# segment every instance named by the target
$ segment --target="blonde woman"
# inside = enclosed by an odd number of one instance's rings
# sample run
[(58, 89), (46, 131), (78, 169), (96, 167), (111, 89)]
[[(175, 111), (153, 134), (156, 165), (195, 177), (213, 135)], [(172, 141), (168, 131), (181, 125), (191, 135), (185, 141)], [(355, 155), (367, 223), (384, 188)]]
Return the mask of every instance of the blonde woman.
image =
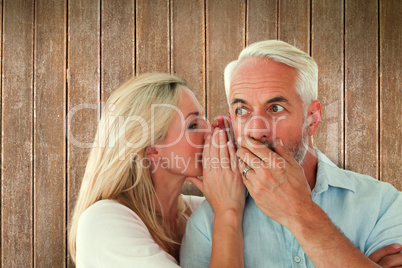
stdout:
[[(100, 121), (93, 148), (90, 154), (72, 220), (69, 235), (69, 248), (72, 258), (78, 267), (178, 267), (180, 243), (184, 233), (187, 219), (203, 198), (180, 195), (180, 190), (185, 180), (194, 181), (203, 192), (215, 212), (211, 267), (243, 267), (243, 241), (241, 229), (245, 190), (241, 177), (236, 166), (235, 149), (222, 130), (216, 129), (211, 132), (211, 127), (202, 117), (202, 107), (182, 79), (168, 74), (148, 74), (131, 79), (112, 93), (107, 102)], [(202, 175), (203, 181), (195, 178)]]

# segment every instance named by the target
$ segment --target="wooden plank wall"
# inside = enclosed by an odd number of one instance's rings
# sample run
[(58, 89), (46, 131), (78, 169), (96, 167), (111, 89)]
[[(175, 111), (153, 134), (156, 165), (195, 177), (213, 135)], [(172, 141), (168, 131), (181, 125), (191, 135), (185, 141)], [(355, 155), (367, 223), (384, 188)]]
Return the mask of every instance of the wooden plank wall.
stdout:
[[(151, 71), (161, 71), (175, 73), (186, 79), (205, 109), (206, 114), (211, 121), (219, 114), (228, 114), (223, 85), (223, 70), (227, 63), (235, 58), (245, 45), (265, 39), (280, 39), (295, 45), (313, 56), (319, 65), (319, 93), (324, 115), (319, 131), (314, 137), (316, 146), (340, 166), (389, 182), (402, 191), (401, 153), (402, 149), (401, 61), (402, 2), (398, 0), (163, 0), (59, 0), (2, 0), (0, 4), (1, 118), (1, 254), (0, 263), (2, 267), (74, 267), (67, 253), (66, 233), (102, 105), (114, 88), (133, 75)], [(186, 191), (192, 191), (191, 186), (186, 185)]]

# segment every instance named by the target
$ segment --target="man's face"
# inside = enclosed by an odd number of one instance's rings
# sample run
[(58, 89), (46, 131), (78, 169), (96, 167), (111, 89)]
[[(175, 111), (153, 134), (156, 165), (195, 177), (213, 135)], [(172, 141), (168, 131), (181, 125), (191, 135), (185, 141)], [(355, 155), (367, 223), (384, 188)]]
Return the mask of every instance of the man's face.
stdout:
[(248, 136), (263, 143), (272, 150), (274, 150), (276, 139), (281, 139), (285, 147), (301, 165), (307, 149), (309, 139), (306, 112), (303, 107), (302, 101), (295, 88), (297, 73), (295, 69), (282, 63), (276, 62), (270, 59), (251, 58), (243, 61), (238, 67), (234, 74), (231, 85), (230, 92), (230, 112), (236, 139), (240, 136)]

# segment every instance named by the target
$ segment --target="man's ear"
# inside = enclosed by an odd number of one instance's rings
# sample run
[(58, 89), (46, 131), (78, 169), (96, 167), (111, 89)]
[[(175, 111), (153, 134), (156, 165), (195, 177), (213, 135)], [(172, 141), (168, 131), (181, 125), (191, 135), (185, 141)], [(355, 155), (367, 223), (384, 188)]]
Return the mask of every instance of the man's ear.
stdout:
[(307, 119), (308, 125), (309, 123), (308, 130), (309, 136), (313, 136), (313, 135), (316, 131), (317, 130), (321, 120), (322, 116), (321, 104), (318, 100), (314, 100), (310, 105), (307, 112)]
[(155, 147), (153, 146), (148, 146), (146, 149), (146, 155), (148, 159), (155, 162), (158, 161), (159, 157), (160, 157), (159, 153)]

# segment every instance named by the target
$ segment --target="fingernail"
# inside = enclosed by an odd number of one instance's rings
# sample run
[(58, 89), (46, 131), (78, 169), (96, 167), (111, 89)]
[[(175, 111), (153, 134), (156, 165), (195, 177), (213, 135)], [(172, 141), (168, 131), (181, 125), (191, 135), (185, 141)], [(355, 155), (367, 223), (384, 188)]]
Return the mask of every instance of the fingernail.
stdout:
[(400, 244), (394, 244), (393, 247), (394, 249), (398, 249), (401, 250), (402, 249), (402, 245)]

